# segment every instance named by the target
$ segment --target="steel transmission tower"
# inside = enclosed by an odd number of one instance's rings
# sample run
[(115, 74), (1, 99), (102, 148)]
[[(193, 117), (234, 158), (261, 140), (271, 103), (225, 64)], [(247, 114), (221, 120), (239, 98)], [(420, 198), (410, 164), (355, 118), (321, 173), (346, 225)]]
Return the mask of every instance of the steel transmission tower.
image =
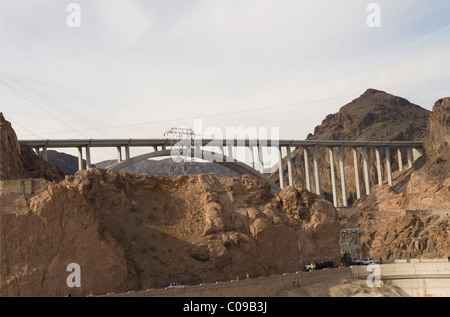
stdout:
[(195, 146), (194, 142), (195, 134), (193, 130), (189, 128), (183, 128), (175, 127), (168, 130), (163, 135), (171, 138), (171, 162), (169, 166), (169, 176), (178, 175), (183, 175), (199, 173), (198, 163), (195, 160)]
[(362, 252), (360, 242), (360, 237), (363, 230), (360, 228), (349, 228), (340, 230), (340, 239), (339, 243), (340, 243), (341, 250), (343, 254), (347, 253), (354, 257), (361, 258)]

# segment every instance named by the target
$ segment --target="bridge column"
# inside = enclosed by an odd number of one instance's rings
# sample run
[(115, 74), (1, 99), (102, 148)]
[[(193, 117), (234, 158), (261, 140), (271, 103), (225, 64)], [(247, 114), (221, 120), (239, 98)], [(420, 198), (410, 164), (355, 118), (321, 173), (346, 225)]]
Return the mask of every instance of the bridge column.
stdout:
[(78, 170), (82, 170), (83, 168), (83, 161), (82, 146), (79, 146), (78, 149)]
[(303, 148), (304, 152), (305, 171), (306, 177), (306, 184), (307, 190), (311, 192), (312, 191), (311, 186), (310, 169), (310, 164), (309, 166), (310, 161), (309, 158), (309, 154), (307, 148), (305, 148), (307, 147)]
[(254, 151), (253, 153), (254, 148), (249, 146), (249, 148), (248, 148), (250, 151), (250, 164), (253, 169), (255, 169), (255, 164), (254, 155)]
[(90, 169), (92, 167), (91, 162), (90, 150), (90, 146), (88, 144), (85, 148), (86, 154), (86, 165), (87, 169)]
[(353, 157), (354, 165), (355, 178), (356, 192), (356, 196), (358, 200), (361, 196), (360, 183), (359, 176), (359, 172), (357, 154), (357, 148), (352, 148)]
[(333, 202), (334, 207), (338, 207), (337, 196), (336, 183), (335, 176), (334, 161), (333, 152), (333, 148), (331, 147), (327, 148), (329, 149), (330, 167), (330, 172), (332, 188)]
[(340, 170), (341, 184), (342, 196), (343, 206), (346, 207), (348, 206), (347, 196), (346, 189), (346, 183), (344, 165), (344, 159), (343, 146), (340, 146), (339, 149), (339, 164)]
[(367, 146), (364, 146), (363, 149), (363, 160), (364, 176), (366, 192), (366, 195), (370, 195), (370, 183), (368, 165), (368, 159)]
[(131, 146), (127, 145), (125, 147), (125, 159), (128, 160), (130, 159), (130, 147)]
[(320, 184), (319, 163), (319, 158), (318, 145), (315, 145), (314, 148), (314, 158), (313, 156), (314, 164), (314, 174), (315, 180), (316, 192), (320, 197), (322, 193), (321, 191)]
[(122, 155), (121, 148), (120, 146), (117, 146), (117, 162), (119, 163), (123, 161), (122, 159)]
[(230, 156), (228, 157), (233, 158), (233, 146), (231, 144), (227, 144), (227, 156)]
[(385, 151), (386, 161), (386, 166), (388, 182), (389, 186), (391, 186), (393, 185), (392, 180), (391, 160), (390, 152), (390, 148), (391, 147), (387, 146)]
[(43, 159), (46, 161), (48, 161), (48, 157), (47, 146), (44, 146), (43, 149)]
[(259, 169), (261, 174), (265, 173), (264, 172), (264, 167), (262, 151), (262, 146), (258, 146), (258, 153)]
[(39, 147), (35, 147), (34, 150), (37, 156), (38, 155), (39, 157), (40, 152), (40, 148)]
[(378, 186), (381, 187), (383, 182), (381, 162), (381, 160), (379, 148), (375, 148), (376, 162), (377, 171), (378, 181)]
[(278, 158), (279, 176), (280, 188), (283, 189), (284, 187), (284, 180), (282, 164), (282, 148), (280, 145), (278, 148)]
[(412, 168), (413, 164), (412, 157), (412, 148), (408, 147), (407, 150), (408, 167), (408, 168)]
[(287, 154), (288, 172), (289, 184), (290, 186), (294, 186), (293, 173), (292, 168), (292, 164), (291, 151), (290, 146), (287, 146)]
[(400, 173), (403, 169), (403, 165), (402, 158), (401, 148), (397, 148), (398, 164)]

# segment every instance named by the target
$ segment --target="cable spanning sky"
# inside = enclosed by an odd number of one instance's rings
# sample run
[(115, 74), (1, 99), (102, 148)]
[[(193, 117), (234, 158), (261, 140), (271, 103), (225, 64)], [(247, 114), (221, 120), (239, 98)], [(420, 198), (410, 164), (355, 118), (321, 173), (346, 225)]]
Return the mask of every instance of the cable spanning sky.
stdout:
[[(193, 127), (194, 119), (203, 119), (203, 126), (228, 127), (279, 127), (280, 138), (304, 139), (330, 113), (338, 112), (342, 106), (361, 95), (369, 87), (403, 97), (429, 110), (436, 100), (450, 95), (450, 2), (446, 0), (386, 0), (382, 1), (344, 0), (86, 0), (73, 1), (53, 0), (0, 0), (0, 110), (13, 125), (19, 139), (58, 138), (162, 138), (165, 131), (176, 126)], [(374, 3), (379, 10), (368, 10)], [(370, 24), (377, 19), (378, 25)]]

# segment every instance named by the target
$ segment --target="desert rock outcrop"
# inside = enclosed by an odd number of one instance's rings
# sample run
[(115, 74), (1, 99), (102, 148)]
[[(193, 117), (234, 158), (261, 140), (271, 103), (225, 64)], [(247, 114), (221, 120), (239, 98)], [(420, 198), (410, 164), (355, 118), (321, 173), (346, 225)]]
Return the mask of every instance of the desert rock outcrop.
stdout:
[[(309, 140), (382, 141), (401, 141), (422, 140), (425, 133), (430, 111), (411, 103), (407, 100), (375, 89), (368, 89), (359, 97), (342, 107), (338, 113), (328, 115), (315, 129), (313, 134), (309, 134), (307, 138)], [(321, 186), (324, 196), (327, 200), (332, 201), (331, 188), (329, 149), (321, 147), (319, 151), (320, 167), (319, 166)], [(354, 179), (353, 154), (349, 148), (344, 148), (344, 162), (346, 179), (347, 197), (351, 205), (355, 200), (356, 187)], [(292, 152), (293, 172), (294, 183), (297, 188), (306, 188), (303, 147)], [(377, 177), (375, 164), (369, 164), (369, 176), (371, 184), (377, 184)], [(334, 151), (335, 171), (339, 172), (337, 147)], [(287, 180), (287, 167), (286, 158), (283, 158), (283, 169), (284, 179)], [(369, 161), (374, 162), (376, 157), (373, 150), (369, 149)], [(272, 180), (279, 182), (279, 175), (277, 171), (270, 176)], [(362, 151), (358, 150), (357, 156), (359, 161), (359, 166), (362, 166)], [(341, 188), (340, 177), (336, 177), (337, 188)], [(397, 161), (393, 159), (392, 169), (397, 170)], [(340, 202), (342, 198), (342, 194), (339, 190), (337, 194)], [(309, 156), (311, 160), (310, 166), (312, 166), (312, 153), (310, 149)], [(314, 184), (314, 176), (312, 172), (311, 177), (312, 184)], [(385, 156), (383, 148), (380, 155)], [(406, 153), (403, 153), (403, 158), (406, 159)], [(404, 166), (408, 162), (404, 161)]]
[(7, 180), (27, 178), (44, 178), (48, 180), (57, 182), (64, 179), (65, 173), (59, 169), (56, 165), (50, 164), (35, 154), (31, 148), (18, 142), (16, 134), (10, 123), (4, 117), (0, 112), (0, 180)]
[(415, 162), (413, 168), (403, 172), (394, 179), (394, 186), (392, 187), (385, 185), (380, 188), (376, 188), (372, 194), (361, 198), (356, 204), (357, 208), (382, 210), (403, 209), (434, 210), (450, 210), (450, 150), (449, 146), (450, 134), (450, 98), (444, 98), (437, 101), (433, 107), (432, 113), (429, 119), (424, 140), (425, 155)]
[[(272, 274), (302, 270), (304, 264), (317, 260), (340, 261), (338, 214), (334, 207), (316, 195), (289, 187), (274, 197), (266, 183), (248, 176), (230, 177), (208, 174), (177, 176), (146, 176), (95, 168), (79, 171), (73, 176), (67, 175), (60, 183), (50, 182), (37, 194), (0, 193), (0, 282), (1, 296), (63, 296), (69, 293), (76, 296), (87, 295), (91, 290), (96, 294), (101, 294), (166, 286), (172, 282), (192, 284)], [(11, 128), (4, 133), (7, 146), (1, 154), (3, 166), (13, 166), (7, 170), (10, 178), (53, 175), (49, 165), (41, 165), (32, 151), (27, 156), (20, 152), (16, 137)], [(66, 282), (71, 272), (66, 270), (71, 262), (80, 265), (80, 287), (70, 288)], [(20, 163), (25, 158), (31, 168), (24, 168)], [(28, 174), (33, 169), (37, 174)]]

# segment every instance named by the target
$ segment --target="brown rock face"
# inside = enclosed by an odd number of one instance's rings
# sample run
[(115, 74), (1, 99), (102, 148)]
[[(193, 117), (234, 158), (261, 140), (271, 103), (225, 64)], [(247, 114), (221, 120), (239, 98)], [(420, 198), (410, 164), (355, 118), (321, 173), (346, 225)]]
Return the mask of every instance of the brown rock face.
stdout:
[(316, 127), (313, 135), (309, 135), (307, 139), (318, 140), (356, 140), (360, 141), (373, 140), (386, 141), (384, 140), (400, 141), (421, 140), (424, 134), (430, 111), (411, 103), (406, 99), (389, 94), (385, 92), (373, 89), (369, 89), (359, 97), (341, 108), (338, 113), (329, 115), (323, 120), (321, 125)]
[[(406, 99), (373, 89), (368, 89), (364, 94), (341, 108), (338, 113), (328, 115), (307, 139), (315, 140), (378, 141), (384, 141), (421, 140), (424, 135), (430, 111), (408, 102)], [(327, 147), (319, 149), (321, 187), (327, 200), (332, 201), (329, 153)], [(356, 189), (353, 162), (353, 154), (350, 149), (344, 147), (344, 162), (346, 179), (347, 197), (350, 204), (354, 202)], [(303, 148), (298, 148), (291, 155), (293, 165), (294, 183), (297, 188), (306, 188)], [(369, 164), (369, 175), (372, 184), (377, 183), (376, 164)], [(333, 149), (336, 176), (339, 172), (337, 148)], [(372, 149), (368, 151), (369, 161), (374, 162), (376, 157)], [(287, 162), (284, 158), (283, 167), (284, 179), (287, 180)], [(269, 177), (279, 183), (279, 176), (277, 171)], [(357, 157), (359, 161), (359, 166), (362, 166), (362, 151), (358, 150)], [(341, 188), (340, 177), (336, 177), (337, 188)], [(397, 168), (397, 161), (392, 158), (393, 169)], [(338, 191), (338, 200), (342, 200), (342, 192)], [(385, 155), (384, 150), (380, 149), (381, 155)], [(314, 185), (314, 175), (310, 175)], [(402, 153), (405, 160), (406, 160), (406, 153)], [(312, 159), (312, 151), (308, 154)], [(310, 166), (313, 166), (311, 158)]]
[(207, 174), (171, 177), (134, 175), (108, 170), (92, 169), (79, 172), (60, 183), (50, 185), (47, 191), (31, 197), (9, 194), (0, 196), (2, 204), (8, 206), (2, 213), (2, 289), (5, 295), (31, 294), (42, 295), (63, 295), (69, 291), (65, 283), (67, 263), (80, 263), (83, 289), (77, 291), (84, 294), (92, 288), (96, 294), (125, 291), (134, 285), (136, 289), (167, 286), (171, 282), (193, 284), (243, 278), (247, 275), (256, 276), (301, 270), (304, 264), (314, 260), (338, 261), (340, 256), (337, 212), (331, 204), (310, 193), (297, 191), (289, 186), (277, 197), (270, 196), (270, 189), (266, 184), (247, 176), (230, 178)]
[(427, 129), (424, 139), (424, 143), (426, 154), (429, 159), (436, 158), (447, 158), (450, 154), (449, 150), (450, 148), (450, 98), (443, 98), (438, 100), (433, 107), (431, 115), (428, 122)]
[[(69, 293), (76, 296), (88, 295), (91, 290), (96, 294), (166, 286), (173, 281), (188, 284), (234, 279), (238, 277), (254, 276), (297, 271), (306, 263), (317, 260), (338, 261), (340, 256), (338, 219), (336, 209), (316, 195), (288, 187), (276, 197), (271, 196), (269, 186), (264, 182), (245, 176), (231, 178), (209, 174), (172, 177), (135, 175), (103, 169), (81, 170), (58, 183), (49, 182), (46, 188), (35, 195), (0, 192), (0, 296), (63, 296)], [(38, 157), (26, 146), (19, 147), (15, 133), (8, 122), (1, 116), (2, 138), (2, 179), (41, 177), (56, 181), (63, 177), (60, 173)], [(71, 287), (66, 282), (78, 280), (72, 275), (71, 262), (79, 265), (80, 287)]]
[(28, 146), (24, 144), (21, 144), (21, 150), (22, 164), (29, 178), (44, 178), (50, 181), (59, 182), (64, 179), (66, 173), (61, 170), (57, 165), (48, 163), (48, 162), (41, 158)]
[[(91, 290), (96, 294), (118, 291), (125, 291), (134, 285), (134, 279), (129, 277), (134, 268), (128, 266), (124, 249), (112, 238), (92, 208), (76, 190), (50, 182), (47, 190), (33, 197), (11, 193), (1, 193), (0, 198), (1, 211), (0, 216), (0, 296), (63, 296), (70, 293), (74, 296), (88, 295)], [(80, 265), (80, 287), (68, 287), (67, 280), (73, 269), (66, 270), (71, 262)], [(75, 278), (70, 280), (76, 282)]]
[(372, 194), (362, 198), (356, 202), (356, 206), (360, 208), (369, 209), (388, 210), (393, 209), (409, 209), (442, 210), (450, 209), (450, 151), (449, 147), (450, 133), (449, 122), (450, 124), (450, 98), (444, 98), (437, 101), (433, 107), (433, 111), (429, 119), (426, 132), (424, 139), (425, 155), (421, 159), (417, 161), (413, 168), (406, 171), (397, 176), (392, 187), (385, 185), (380, 188), (375, 188)]
[(50, 181), (58, 182), (64, 179), (65, 173), (59, 169), (56, 165), (50, 164), (37, 156), (31, 148), (18, 142), (16, 134), (12, 127), (10, 122), (6, 121), (2, 113), (0, 113), (0, 180), (6, 180), (26, 178), (44, 178)]
[(450, 98), (442, 98), (435, 103), (427, 128), (426, 134), (424, 138), (425, 154), (425, 158), (426, 162), (423, 170), (428, 174), (427, 178), (431, 178), (442, 183), (450, 183), (448, 179), (450, 176)]
[(26, 173), (22, 165), (21, 157), (20, 152), (20, 145), (17, 140), (17, 136), (10, 123), (11, 122), (6, 121), (2, 113), (0, 113), (0, 180), (6, 180), (17, 179), (26, 177)]
[(363, 232), (360, 240), (364, 257), (369, 257), (387, 259), (428, 258), (447, 258), (450, 254), (450, 216), (442, 215), (415, 215), (411, 214), (401, 215), (397, 213), (382, 211), (371, 212), (365, 211), (360, 214), (357, 226), (362, 228)]
[(295, 205), (295, 201), (303, 196), (292, 188), (287, 189), (274, 199), (270, 194), (270, 188), (264, 183), (247, 176), (230, 178), (207, 174), (172, 177), (133, 175), (97, 169), (77, 173), (73, 178), (69, 178), (63, 183), (77, 188), (96, 209), (110, 232), (126, 249), (135, 266), (141, 288), (165, 286), (174, 281), (188, 284), (233, 279), (237, 277), (264, 275), (299, 270), (303, 264), (315, 259), (338, 260), (340, 255), (338, 240), (339, 232), (336, 209), (315, 195), (310, 197), (312, 210), (303, 212), (305, 219), (284, 212), (285, 208), (296, 210), (292, 206), (287, 208), (283, 202), (289, 200)]

